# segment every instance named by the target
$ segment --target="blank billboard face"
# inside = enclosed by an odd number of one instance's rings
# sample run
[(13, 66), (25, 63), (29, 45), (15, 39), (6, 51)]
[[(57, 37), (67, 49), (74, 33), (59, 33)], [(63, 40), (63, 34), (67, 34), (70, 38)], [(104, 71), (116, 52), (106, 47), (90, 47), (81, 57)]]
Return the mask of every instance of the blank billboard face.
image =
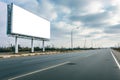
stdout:
[(50, 39), (50, 22), (47, 20), (43, 18), (37, 16), (19, 7), (15, 5), (13, 5), (12, 10), (12, 20), (11, 18), (12, 22), (11, 28), (10, 30), (11, 34), (17, 34), (22, 35), (35, 37), (40, 38)]

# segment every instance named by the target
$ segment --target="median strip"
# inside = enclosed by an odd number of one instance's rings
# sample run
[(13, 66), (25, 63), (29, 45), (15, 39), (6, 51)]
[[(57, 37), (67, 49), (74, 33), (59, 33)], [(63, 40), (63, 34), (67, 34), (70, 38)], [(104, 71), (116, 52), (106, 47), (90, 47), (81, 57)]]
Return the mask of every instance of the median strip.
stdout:
[(23, 77), (34, 74), (40, 72), (51, 69), (57, 67), (64, 65), (68, 63), (70, 63), (70, 61), (66, 61), (68, 62), (65, 62), (55, 65), (45, 68), (38, 70), (28, 73), (21, 75), (8, 79), (9, 80), (13, 80)]

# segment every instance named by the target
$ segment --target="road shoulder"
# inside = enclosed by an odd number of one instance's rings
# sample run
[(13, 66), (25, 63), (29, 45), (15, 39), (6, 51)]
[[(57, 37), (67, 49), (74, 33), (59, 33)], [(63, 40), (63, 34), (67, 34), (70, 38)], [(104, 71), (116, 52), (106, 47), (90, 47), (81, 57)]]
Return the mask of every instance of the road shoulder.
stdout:
[(112, 52), (115, 56), (119, 63), (120, 65), (120, 52), (115, 50), (112, 50)]

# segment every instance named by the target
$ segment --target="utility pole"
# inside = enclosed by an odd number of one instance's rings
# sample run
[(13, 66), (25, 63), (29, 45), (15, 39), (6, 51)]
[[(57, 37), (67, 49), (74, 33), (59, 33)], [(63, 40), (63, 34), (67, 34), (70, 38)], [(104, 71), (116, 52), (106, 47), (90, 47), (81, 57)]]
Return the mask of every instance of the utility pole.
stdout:
[(84, 47), (85, 49), (86, 47), (86, 40), (85, 38)]
[(73, 50), (73, 32), (75, 29), (79, 29), (79, 27), (75, 27), (77, 28), (73, 28), (71, 31), (71, 50)]

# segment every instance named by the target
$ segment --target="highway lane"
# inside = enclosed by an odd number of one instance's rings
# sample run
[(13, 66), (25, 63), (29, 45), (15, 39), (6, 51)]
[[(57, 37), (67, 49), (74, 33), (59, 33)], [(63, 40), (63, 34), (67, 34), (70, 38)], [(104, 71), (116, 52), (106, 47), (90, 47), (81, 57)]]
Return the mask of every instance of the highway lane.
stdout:
[(24, 57), (16, 58), (4, 59), (0, 59), (0, 79), (8, 79), (8, 78), (20, 75), (26, 73), (39, 69), (46, 68), (44, 67), (55, 65), (53, 64), (58, 64), (70, 59), (74, 59), (75, 58), (76, 60), (77, 56), (79, 59), (80, 55), (82, 57), (90, 55), (91, 55), (93, 54), (89, 54), (87, 51), (86, 54), (78, 53), (73, 53), (75, 54), (71, 53), (61, 54), (50, 55), (36, 56)]
[[(110, 49), (102, 49), (100, 50), (92, 50), (84, 52), (69, 53), (63, 54), (47, 55), (39, 56), (25, 57), (6, 59), (1, 59), (0, 62), (0, 80), (21, 80), (58, 80), (120, 80), (120, 71), (115, 62), (110, 52)], [(25, 75), (28, 74), (30, 75)], [(32, 74), (29, 74), (30, 73)]]

